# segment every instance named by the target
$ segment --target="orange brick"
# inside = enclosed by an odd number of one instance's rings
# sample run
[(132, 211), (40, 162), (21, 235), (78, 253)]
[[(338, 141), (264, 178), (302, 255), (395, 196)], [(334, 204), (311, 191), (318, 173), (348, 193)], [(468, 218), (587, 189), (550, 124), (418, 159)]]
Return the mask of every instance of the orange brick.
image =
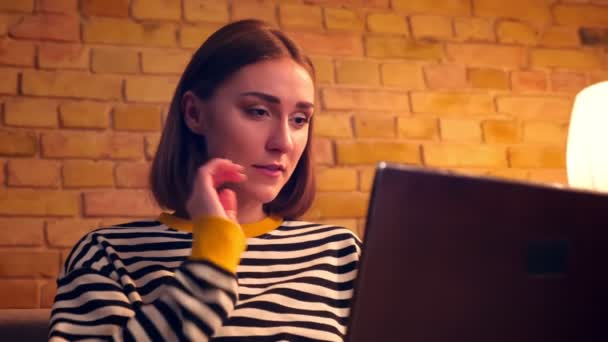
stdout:
[(0, 130), (0, 155), (9, 156), (33, 156), (37, 150), (37, 138), (34, 133), (22, 131), (12, 131)]
[(6, 167), (4, 166), (6, 165), (5, 161), (1, 160), (0, 161), (0, 186), (4, 186), (5, 185), (5, 181), (6, 177), (5, 172)]
[(115, 174), (116, 172), (116, 183), (118, 187), (131, 188), (140, 188), (144, 189), (148, 187), (149, 183), (148, 181), (150, 170), (150, 164), (143, 162), (122, 162), (117, 164)]
[(372, 86), (380, 84), (380, 75), (378, 63), (372, 61), (360, 60), (339, 60), (336, 64), (336, 74), (338, 83), (351, 84), (368, 85)]
[(49, 277), (53, 277), (57, 276), (59, 267), (59, 252), (55, 251), (39, 251), (15, 249), (17, 250), (4, 250), (0, 251), (0, 276), (27, 277), (38, 276)]
[(82, 13), (89, 16), (99, 16), (122, 17), (129, 17), (129, 0), (81, 0)]
[(511, 73), (511, 86), (513, 91), (523, 92), (530, 91), (547, 91), (547, 77), (544, 71), (515, 71)]
[(509, 152), (510, 166), (517, 168), (565, 168), (565, 149), (558, 147), (530, 146), (518, 146), (516, 147), (510, 147)]
[(448, 92), (411, 92), (412, 108), (413, 112), (427, 113), (450, 114), (466, 115), (477, 114), (482, 114), (494, 112), (494, 105), (492, 97), (488, 94), (482, 93)]
[(130, 134), (122, 134), (118, 133), (114, 134), (65, 132), (50, 132), (42, 134), (42, 153), (44, 157), (53, 158), (102, 158), (125, 159), (140, 159), (143, 153), (143, 138)]
[(8, 162), (8, 186), (25, 187), (48, 187), (57, 188), (60, 183), (60, 166), (59, 162), (51, 160), (27, 159), (16, 159)]
[(311, 60), (314, 66), (315, 70), (316, 83), (334, 83), (334, 66), (332, 61), (330, 58), (318, 57), (311, 57)]
[(447, 54), (452, 61), (470, 66), (478, 66), (501, 67), (518, 68), (526, 66), (527, 62), (527, 50), (522, 47), (512, 46), (502, 46), (479, 44), (455, 44), (447, 43)]
[[(57, 290), (57, 285), (55, 280), (50, 280), (43, 284), (40, 293), (40, 308), (51, 308), (54, 302)], [(63, 265), (63, 262), (60, 264)]]
[(71, 160), (68, 160), (63, 163), (62, 175), (63, 173), (63, 186), (69, 188), (96, 187), (114, 187), (114, 166), (113, 162), (109, 161)]
[(403, 62), (394, 62), (390, 63), (384, 63), (381, 65), (382, 85), (397, 87), (407, 89), (423, 89), (425, 88), (423, 72), (421, 67), (413, 63)]
[(242, 0), (237, 2), (233, 2), (231, 7), (232, 13), (232, 20), (239, 20), (249, 18), (256, 18), (264, 21), (272, 25), (276, 25), (277, 21), (274, 1)]
[(367, 116), (355, 118), (355, 135), (359, 138), (394, 138), (396, 134), (396, 120), (392, 117), (382, 117), (367, 115)]
[(353, 191), (357, 189), (358, 185), (358, 175), (356, 169), (344, 168), (323, 168), (316, 173), (317, 191)]
[(440, 132), (441, 140), (450, 141), (473, 142), (481, 142), (482, 138), (482, 134), (480, 124), (477, 120), (454, 119), (440, 119)]
[(463, 66), (447, 64), (439, 64), (435, 65), (428, 65), (423, 68), (427, 86), (430, 89), (450, 89), (466, 88), (468, 84), (466, 76), (466, 70)]
[(17, 70), (11, 69), (6, 69), (0, 68), (0, 79), (2, 79), (2, 82), (0, 82), (0, 94), (17, 95), (18, 77), (19, 74)]
[(501, 70), (492, 69), (476, 68), (469, 68), (468, 71), (468, 77), (469, 81), (473, 87), (477, 88), (494, 89), (502, 89), (506, 90), (509, 89), (509, 81), (508, 74)]
[(548, 144), (565, 146), (567, 140), (568, 128), (568, 124), (563, 124), (548, 122), (527, 122), (524, 124), (523, 135), (523, 139), (524, 143), (541, 144)]
[(589, 84), (593, 84), (601, 82), (608, 80), (608, 71), (592, 71), (590, 72), (589, 73)]
[(5, 104), (4, 115), (4, 123), (8, 126), (35, 127), (58, 127), (57, 111), (58, 104), (56, 101), (43, 99), (33, 99), (20, 97), (7, 100)]
[(393, 91), (362, 90), (350, 89), (324, 88), (322, 91), (322, 97), (324, 108), (331, 109), (381, 110), (392, 111), (409, 111), (409, 104), (407, 94)]
[(80, 21), (78, 17), (74, 15), (48, 14), (37, 14), (35, 15), (26, 17), (20, 22), (9, 30), (12, 36), (18, 38), (47, 40), (72, 41), (80, 41)]
[(0, 218), (0, 245), (5, 246), (41, 246), (44, 242), (44, 230), (43, 232), (44, 221), (37, 219), (9, 218)]
[(73, 69), (88, 69), (89, 65), (89, 49), (80, 45), (72, 44), (44, 43), (39, 46), (38, 55), (38, 64), (40, 68), (50, 68)]
[(440, 16), (420, 15), (410, 16), (410, 20), (413, 36), (417, 39), (450, 39), (453, 35), (452, 22), (450, 18)]
[(32, 12), (34, 9), (34, 0), (21, 0), (17, 1), (1, 1), (0, 4), (0, 10), (3, 11), (13, 11), (28, 12)]
[(598, 54), (591, 51), (568, 50), (558, 49), (533, 49), (531, 52), (531, 65), (535, 67), (561, 67), (573, 69), (600, 69), (602, 66), (601, 58)]
[(360, 35), (343, 32), (320, 33), (297, 31), (287, 33), (303, 50), (312, 55), (329, 55), (337, 57), (338, 56), (361, 56), (363, 53), (363, 48)]
[(324, 137), (328, 137), (347, 138), (353, 136), (352, 128), (351, 119), (349, 115), (329, 115), (324, 114), (320, 115), (315, 115), (314, 120), (315, 121), (314, 132), (315, 136)]
[(191, 53), (182, 51), (150, 51), (142, 53), (142, 69), (144, 73), (158, 73), (179, 74), (183, 73), (186, 66), (190, 60), (192, 55)]
[(557, 23), (563, 25), (580, 25), (591, 26), (595, 25), (600, 26), (608, 26), (608, 7), (603, 7), (583, 4), (581, 5), (557, 4), (553, 9), (554, 18)]
[(97, 220), (86, 219), (88, 220), (76, 219), (62, 219), (48, 220), (46, 224), (46, 234), (50, 247), (60, 247), (71, 248), (84, 236), (92, 230), (100, 226), (100, 222)]
[(484, 142), (491, 144), (507, 144), (518, 143), (521, 139), (521, 135), (519, 125), (516, 121), (496, 120), (489, 120), (482, 122), (482, 127)]
[(540, 41), (540, 45), (548, 47), (580, 47), (580, 39), (578, 33), (578, 27), (574, 26), (551, 26), (544, 31), (541, 35)]
[(553, 72), (551, 75), (551, 87), (553, 91), (571, 93), (576, 94), (588, 85), (587, 77), (583, 73), (575, 72)]
[(98, 73), (135, 73), (139, 72), (139, 54), (135, 51), (122, 48), (96, 48), (92, 50), (92, 71)]
[(44, 190), (38, 189), (34, 190), (28, 189), (0, 189), (0, 214), (15, 216), (74, 216), (79, 213), (80, 205), (79, 194), (65, 191)]
[(183, 6), (184, 8), (184, 16), (187, 21), (194, 22), (203, 21), (223, 23), (227, 23), (229, 19), (228, 5), (225, 0), (184, 0)]
[(370, 57), (389, 58), (421, 59), (434, 60), (441, 59), (443, 56), (443, 49), (441, 45), (433, 43), (417, 42), (410, 40), (406, 38), (386, 36), (366, 36), (365, 43), (366, 55)]
[(129, 20), (112, 18), (99, 17), (95, 17), (89, 19), (83, 28), (83, 38), (85, 43), (103, 43), (121, 45), (172, 47), (176, 45), (176, 28), (174, 24), (170, 23), (149, 22), (139, 24)]
[(182, 26), (180, 29), (179, 36), (180, 46), (186, 48), (199, 48), (202, 44), (209, 36), (220, 28), (220, 25), (214, 24), (209, 25), (201, 26)]
[(30, 42), (18, 41), (0, 38), (0, 65), (21, 66), (34, 66), (35, 50), (35, 46)]
[(566, 169), (562, 168), (563, 169), (550, 169), (540, 170), (534, 169), (529, 171), (529, 180), (533, 182), (538, 182), (553, 185), (559, 184), (560, 185), (568, 185)]
[(178, 82), (178, 78), (171, 76), (135, 76), (127, 78), (125, 90), (126, 92), (126, 97), (128, 101), (144, 102), (167, 103), (171, 100)]
[(523, 23), (512, 21), (503, 21), (498, 24), (497, 31), (498, 38), (499, 42), (504, 43), (510, 43), (526, 45), (535, 45), (538, 40), (538, 33), (531, 27)]
[(398, 118), (397, 127), (398, 135), (400, 138), (413, 139), (436, 140), (439, 136), (439, 126), (437, 120), (433, 118), (425, 118), (414, 117), (410, 118)]
[(406, 18), (402, 15), (397, 14), (393, 13), (370, 13), (367, 17), (367, 27), (370, 32), (379, 33), (388, 33), (399, 34), (409, 36), (409, 31), (408, 24)]
[(564, 122), (569, 120), (572, 104), (572, 100), (567, 98), (559, 97), (527, 96), (506, 96), (496, 98), (498, 112), (510, 114), (517, 118), (524, 120), (536, 120), (556, 122)]
[(154, 217), (158, 215), (160, 210), (154, 203), (151, 195), (148, 191), (142, 190), (107, 190), (109, 191), (89, 192), (84, 192), (84, 216), (91, 217), (115, 216), (134, 217)]
[(356, 12), (350, 9), (344, 8), (324, 8), (323, 11), (325, 24), (328, 30), (354, 31), (358, 32), (363, 30), (364, 26), (360, 15)]
[(333, 165), (335, 161), (334, 154), (334, 147), (332, 141), (328, 139), (320, 138), (313, 140), (313, 151), (314, 159), (316, 164), (327, 165)]
[(110, 106), (106, 103), (80, 101), (78, 102), (66, 102), (61, 104), (60, 109), (60, 119), (62, 127), (71, 128), (105, 128), (109, 127), (109, 114)]
[(521, 181), (528, 181), (529, 172), (526, 170), (518, 169), (514, 169), (508, 168), (510, 169), (502, 169), (490, 170), (487, 175), (495, 177)]
[[(38, 307), (40, 300), (38, 281), (33, 279), (4, 279), (0, 281), (0, 309), (30, 309)], [(0, 267), (4, 267), (4, 261), (0, 261)], [(2, 4), (7, 3), (12, 3), (12, 1), (3, 1)], [(7, 265), (8, 268), (14, 265)], [(8, 257), (6, 254), (4, 256)]]
[(152, 159), (156, 152), (159, 143), (160, 137), (159, 133), (154, 135), (149, 135), (145, 136), (145, 155), (147, 160), (148, 160)]
[(157, 131), (161, 129), (160, 112), (160, 107), (153, 105), (138, 105), (135, 104), (131, 105), (120, 105), (115, 107), (113, 116), (114, 118), (114, 128), (117, 130), (146, 131)]
[(25, 70), (22, 75), (22, 92), (27, 95), (42, 96), (73, 97), (96, 99), (114, 100), (122, 98), (122, 79), (104, 75), (90, 75), (86, 73), (67, 71), (62, 72), (56, 71), (35, 71)]
[(363, 217), (366, 215), (369, 198), (370, 197), (366, 194), (355, 192), (328, 192), (324, 193), (319, 193), (316, 197), (313, 206), (310, 210), (312, 212), (320, 218), (344, 218)]
[(496, 41), (493, 22), (489, 19), (481, 18), (457, 18), (459, 17), (453, 19), (454, 23), (454, 31), (456, 40), (461, 41), (488, 42), (492, 42)]
[(420, 164), (420, 155), (419, 144), (401, 142), (379, 141), (336, 141), (336, 151), (338, 164), (344, 165), (363, 164), (374, 164), (380, 161), (389, 161), (403, 163)]
[(456, 144), (445, 145), (441, 144), (431, 144), (423, 146), (423, 152), (425, 165), (437, 167), (507, 167), (507, 156), (506, 149), (503, 147), (486, 145)]
[(393, 0), (392, 3), (394, 9), (409, 13), (419, 13), (452, 16), (470, 16), (470, 5), (469, 0)]
[(532, 23), (536, 23), (543, 24), (551, 21), (551, 15), (550, 6), (552, 1), (546, 0), (533, 1), (521, 0), (502, 1), (486, 0), (473, 0), (474, 15), (481, 17), (494, 17), (516, 19), (526, 21)]
[(321, 30), (323, 27), (323, 18), (321, 8), (317, 6), (293, 4), (281, 4), (279, 7), (279, 17), (282, 28), (293, 29), (316, 29)]
[(16, 24), (22, 19), (22, 15), (21, 14), (13, 13), (0, 13), (0, 36), (7, 36), (9, 27), (11, 27)]
[(177, 20), (181, 19), (181, 0), (134, 0), (131, 6), (132, 14), (134, 18), (138, 19), (161, 20)]
[(366, 192), (370, 192), (372, 188), (373, 183), (376, 170), (375, 168), (363, 168), (359, 170), (359, 178), (360, 190)]
[(36, 3), (36, 10), (40, 12), (68, 13), (72, 13), (78, 11), (78, 0), (38, 0)]

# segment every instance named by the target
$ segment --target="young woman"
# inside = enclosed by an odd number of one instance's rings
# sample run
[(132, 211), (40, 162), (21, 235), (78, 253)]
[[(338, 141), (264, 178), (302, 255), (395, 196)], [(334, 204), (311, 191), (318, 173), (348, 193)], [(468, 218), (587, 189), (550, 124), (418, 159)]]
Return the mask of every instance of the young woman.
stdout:
[(309, 60), (293, 42), (282, 33), (259, 21), (246, 20), (227, 25), (211, 36), (196, 52), (178, 84), (151, 171), (151, 190), (160, 206), (172, 212), (152, 221), (142, 221), (96, 230), (79, 241), (67, 259), (58, 281), (58, 290), (52, 312), (50, 338), (57, 341), (78, 339), (236, 341), (312, 340), (339, 341), (345, 332), (360, 249), (360, 241), (347, 229), (293, 220), (310, 208), (314, 192), (313, 164), (311, 146), (314, 99), (314, 70)]

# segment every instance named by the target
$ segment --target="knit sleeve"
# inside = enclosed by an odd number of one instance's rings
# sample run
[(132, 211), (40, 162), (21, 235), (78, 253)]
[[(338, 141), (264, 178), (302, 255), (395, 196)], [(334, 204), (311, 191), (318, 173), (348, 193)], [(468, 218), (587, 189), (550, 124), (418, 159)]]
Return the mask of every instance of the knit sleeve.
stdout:
[[(192, 255), (176, 269), (172, 280), (157, 288), (160, 292), (153, 301), (145, 303), (134, 299), (140, 296), (128, 274), (121, 274), (121, 268), (109, 267), (102, 262), (72, 262), (73, 267), (60, 277), (50, 324), (50, 341), (68, 341), (80, 339), (126, 341), (142, 340), (203, 341), (210, 339), (223, 324), (233, 310), (237, 297), (237, 281), (234, 273), (241, 254), (245, 247), (245, 239), (238, 225), (216, 218), (205, 218), (195, 222), (192, 246)], [(99, 250), (86, 253), (84, 257), (106, 252), (102, 237), (97, 236)], [(111, 260), (109, 264), (114, 265), (121, 260)], [(110, 252), (106, 258), (113, 259)]]

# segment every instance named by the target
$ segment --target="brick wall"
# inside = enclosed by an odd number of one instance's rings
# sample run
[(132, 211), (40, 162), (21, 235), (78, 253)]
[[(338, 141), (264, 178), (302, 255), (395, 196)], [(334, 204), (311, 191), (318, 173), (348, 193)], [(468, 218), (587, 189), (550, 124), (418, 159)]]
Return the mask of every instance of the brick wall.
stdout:
[(361, 232), (375, 162), (381, 159), (533, 181), (565, 183), (565, 142), (573, 94), (587, 85), (607, 78), (608, 0), (288, 0), (283, 1), (213, 0), (0, 0), (0, 308), (48, 307), (52, 303), (59, 266), (76, 240), (94, 227), (157, 214), (146, 190), (146, 177), (170, 97), (179, 75), (192, 52), (210, 33), (226, 22), (251, 16), (269, 21), (291, 34), (312, 57), (319, 73), (316, 153), (319, 166), (319, 196), (307, 219), (335, 222)]

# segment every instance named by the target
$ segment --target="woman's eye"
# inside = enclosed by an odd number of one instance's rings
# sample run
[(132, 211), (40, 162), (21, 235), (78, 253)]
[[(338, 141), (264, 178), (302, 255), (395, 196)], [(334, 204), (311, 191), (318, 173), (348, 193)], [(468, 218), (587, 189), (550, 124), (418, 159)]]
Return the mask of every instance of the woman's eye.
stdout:
[(309, 118), (305, 115), (297, 115), (292, 118), (292, 119), (294, 123), (298, 126), (302, 126), (306, 125), (309, 121)]
[(266, 109), (260, 108), (249, 108), (246, 112), (255, 117), (261, 117), (269, 115), (269, 113)]

